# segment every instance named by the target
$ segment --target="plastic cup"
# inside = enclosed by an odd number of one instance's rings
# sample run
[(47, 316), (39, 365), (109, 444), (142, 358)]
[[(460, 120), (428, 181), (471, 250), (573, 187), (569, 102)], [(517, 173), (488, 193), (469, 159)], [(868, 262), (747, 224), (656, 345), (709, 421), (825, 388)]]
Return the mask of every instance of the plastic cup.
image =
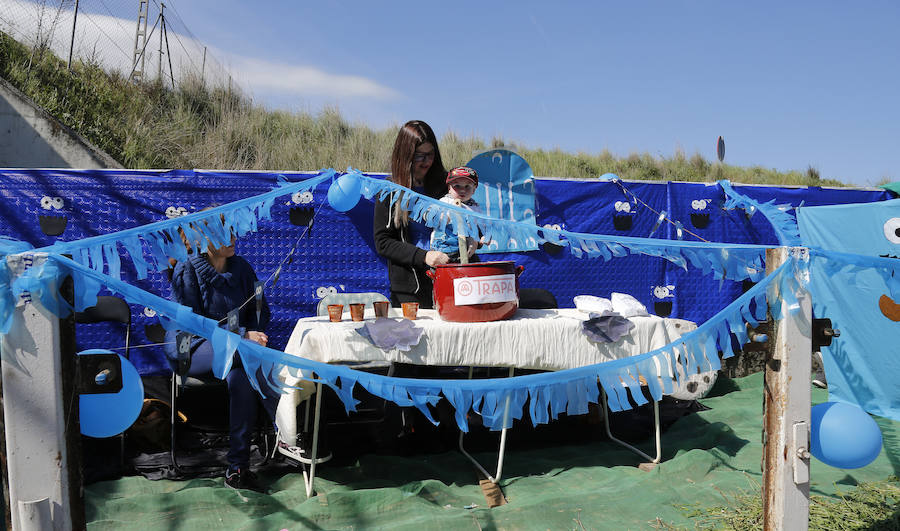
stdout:
[(376, 317), (388, 317), (388, 313), (390, 305), (389, 301), (377, 301), (373, 303), (374, 313)]
[(403, 317), (411, 320), (416, 320), (417, 311), (419, 306), (419, 302), (403, 302), (402, 306)]
[(329, 318), (331, 322), (341, 322), (342, 318), (343, 308), (343, 304), (332, 304), (328, 306)]
[(364, 319), (365, 303), (353, 303), (349, 305), (351, 317), (353, 321), (363, 321)]

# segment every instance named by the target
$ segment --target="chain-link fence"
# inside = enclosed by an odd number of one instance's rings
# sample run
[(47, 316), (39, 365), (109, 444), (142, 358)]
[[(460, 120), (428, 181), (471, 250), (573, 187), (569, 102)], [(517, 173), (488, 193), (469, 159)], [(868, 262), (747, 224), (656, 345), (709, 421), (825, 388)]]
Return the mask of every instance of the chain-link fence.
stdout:
[[(23, 0), (0, 0), (0, 30), (38, 51), (49, 50), (65, 61), (80, 61), (99, 65), (108, 71), (117, 71), (124, 76), (141, 78), (147, 80), (161, 78), (165, 83), (174, 85), (189, 78), (201, 79), (208, 85), (237, 88), (233, 83), (230, 72), (192, 32), (179, 13), (177, 3), (169, 1), (163, 5), (157, 0)], [(138, 21), (142, 10), (146, 20)], [(139, 28), (145, 31), (143, 36), (138, 35)]]

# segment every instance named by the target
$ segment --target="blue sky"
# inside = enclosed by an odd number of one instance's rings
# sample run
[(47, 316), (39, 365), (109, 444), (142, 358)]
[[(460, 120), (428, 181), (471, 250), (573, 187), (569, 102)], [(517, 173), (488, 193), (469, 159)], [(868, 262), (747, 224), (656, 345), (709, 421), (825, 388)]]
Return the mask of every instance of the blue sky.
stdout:
[(744, 166), (758, 165), (781, 170), (817, 168), (823, 176), (861, 185), (900, 179), (900, 111), (897, 100), (900, 77), (900, 5), (895, 2), (530, 2), (410, 2), (170, 0), (171, 5), (193, 34), (231, 68), (257, 102), (272, 108), (318, 112), (324, 105), (337, 106), (347, 119), (381, 129), (412, 119), (426, 119), (440, 135), (448, 130), (489, 140), (495, 136), (530, 147), (599, 153), (605, 148), (622, 157), (634, 152), (670, 157), (678, 150), (715, 160), (715, 140), (721, 134), (726, 140), (726, 163)]

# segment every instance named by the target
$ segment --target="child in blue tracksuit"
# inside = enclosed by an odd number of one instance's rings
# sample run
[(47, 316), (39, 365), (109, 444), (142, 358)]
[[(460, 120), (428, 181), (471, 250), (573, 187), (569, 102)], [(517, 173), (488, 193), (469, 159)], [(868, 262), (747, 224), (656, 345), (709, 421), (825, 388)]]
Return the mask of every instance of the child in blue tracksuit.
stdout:
[[(234, 237), (230, 245), (218, 248), (209, 247), (207, 254), (193, 255), (186, 261), (177, 263), (172, 274), (172, 296), (175, 301), (191, 308), (195, 313), (225, 323), (229, 311), (239, 308), (239, 332), (244, 338), (266, 346), (268, 338), (264, 331), (270, 320), (270, 310), (264, 298), (258, 317), (254, 293), (257, 277), (249, 263), (241, 257), (234, 254)], [(229, 396), (229, 420), (230, 446), (227, 458), (229, 465), (225, 480), (226, 486), (262, 491), (253, 473), (249, 469), (250, 439), (257, 422), (258, 405), (262, 404), (270, 420), (274, 420), (279, 395), (267, 385), (261, 385), (264, 397), (252, 388), (240, 360), (236, 354), (231, 370), (226, 377)], [(196, 337), (191, 349), (193, 353), (190, 374), (201, 374), (211, 370), (213, 356), (210, 341)], [(177, 348), (170, 345), (168, 351)], [(173, 358), (178, 356), (167, 352)]]
[[(448, 192), (439, 200), (446, 203), (477, 213), (481, 213), (480, 207), (472, 197), (478, 185), (478, 176), (474, 169), (466, 167), (456, 167), (449, 172), (446, 181)], [(453, 227), (452, 215), (444, 230), (434, 229), (431, 236), (430, 245), (431, 249), (439, 251), (448, 255), (451, 263), (457, 263), (461, 260), (457, 232)], [(477, 239), (467, 235), (466, 240), (470, 263), (478, 260), (474, 252), (480, 245)]]

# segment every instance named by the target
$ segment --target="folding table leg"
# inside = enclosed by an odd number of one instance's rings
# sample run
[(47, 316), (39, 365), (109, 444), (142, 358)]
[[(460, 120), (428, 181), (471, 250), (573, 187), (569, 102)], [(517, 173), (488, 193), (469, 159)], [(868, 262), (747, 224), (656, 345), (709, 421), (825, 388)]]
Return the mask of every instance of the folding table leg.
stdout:
[[(489, 474), (480, 463), (465, 450), (464, 445), (464, 438), (465, 432), (460, 431), (459, 442), (459, 448), (462, 454), (470, 460), (491, 482), (496, 484), (501, 478), (505, 452), (507, 429), (504, 427), (501, 431), (496, 477)], [(505, 426), (508, 421), (509, 416), (510, 398), (508, 396), (505, 404), (503, 425)], [(509, 367), (509, 377), (512, 377), (514, 373), (514, 367)], [(473, 367), (469, 367), (469, 379), (471, 379), (473, 371)]]
[(661, 431), (659, 417), (659, 406), (656, 400), (653, 401), (654, 413), (655, 444), (656, 446), (656, 457), (652, 458), (647, 454), (633, 446), (613, 436), (610, 429), (610, 424), (608, 416), (607, 397), (605, 390), (601, 389), (602, 401), (602, 406), (604, 423), (607, 436), (614, 442), (629, 449), (654, 464), (658, 464), (661, 459), (661, 440), (660, 433)]
[(318, 440), (320, 425), (320, 417), (322, 398), (322, 382), (316, 383), (316, 402), (314, 418), (313, 439), (311, 458), (311, 462), (308, 473), (305, 467), (303, 472), (307, 498), (311, 497), (314, 490), (314, 484), (318, 445)]

